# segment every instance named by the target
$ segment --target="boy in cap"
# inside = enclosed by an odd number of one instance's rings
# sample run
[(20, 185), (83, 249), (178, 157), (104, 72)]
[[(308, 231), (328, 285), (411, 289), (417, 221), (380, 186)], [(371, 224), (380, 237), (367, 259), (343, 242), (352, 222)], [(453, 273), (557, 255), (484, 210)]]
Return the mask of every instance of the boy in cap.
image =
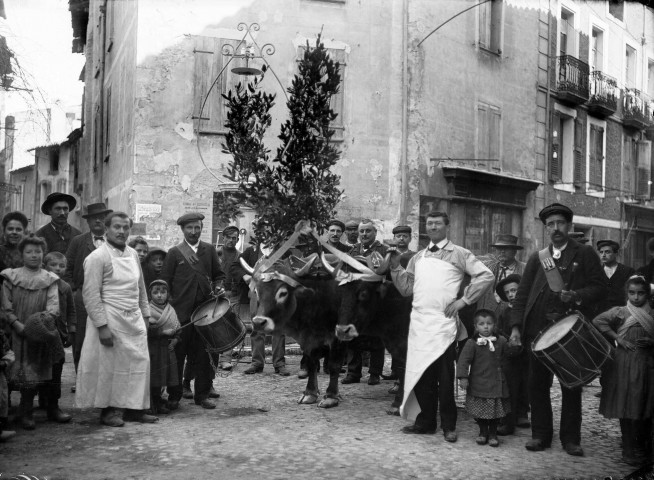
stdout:
[(625, 283), (636, 271), (632, 268), (622, 264), (617, 261), (620, 244), (612, 240), (599, 240), (596, 245), (606, 278), (608, 293), (603, 299), (596, 313), (601, 313), (613, 307), (626, 305)]
[[(544, 328), (561, 318), (571, 308), (579, 310), (588, 318), (592, 318), (592, 310), (606, 293), (606, 282), (599, 259), (592, 247), (580, 244), (569, 238), (568, 233), (572, 227), (573, 211), (565, 205), (554, 203), (541, 209), (539, 216), (551, 241), (548, 247), (531, 255), (525, 268), (512, 310), (510, 323), (512, 328), (510, 344), (528, 346)], [(532, 451), (541, 451), (551, 446), (553, 434), (553, 420), (550, 393), (553, 375), (551, 371), (529, 351), (529, 396), (532, 412), (532, 439), (527, 442), (526, 449)], [(562, 446), (567, 453), (574, 456), (583, 456), (584, 452), (581, 446), (581, 388), (568, 388), (562, 385), (562, 407), (559, 433)]]

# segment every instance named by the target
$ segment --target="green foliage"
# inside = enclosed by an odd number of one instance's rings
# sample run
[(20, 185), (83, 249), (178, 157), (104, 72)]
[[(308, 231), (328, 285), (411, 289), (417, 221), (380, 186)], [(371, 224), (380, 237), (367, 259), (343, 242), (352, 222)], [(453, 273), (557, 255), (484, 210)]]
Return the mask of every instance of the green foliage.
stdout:
[(239, 192), (218, 198), (217, 208), (223, 216), (233, 218), (238, 214), (238, 205), (245, 205), (254, 209), (258, 216), (253, 229), (258, 240), (268, 245), (278, 244), (294, 231), (294, 227), (299, 220), (309, 220), (321, 226), (336, 214), (335, 209), (342, 193), (339, 189), (340, 177), (329, 170), (338, 162), (340, 153), (330, 141), (334, 133), (329, 124), (338, 116), (330, 107), (330, 99), (338, 92), (340, 81), (340, 65), (330, 58), (319, 35), (314, 49), (307, 43), (296, 74), (288, 90), (289, 98), (287, 103), (289, 118), (281, 125), (280, 144), (273, 159), (262, 141), (272, 119), (270, 113), (276, 96), (262, 92), (262, 76), (243, 87), (240, 83), (224, 97), (228, 103), (226, 126), (229, 130), (222, 148), (234, 158), (229, 164), (227, 178), (239, 185)]

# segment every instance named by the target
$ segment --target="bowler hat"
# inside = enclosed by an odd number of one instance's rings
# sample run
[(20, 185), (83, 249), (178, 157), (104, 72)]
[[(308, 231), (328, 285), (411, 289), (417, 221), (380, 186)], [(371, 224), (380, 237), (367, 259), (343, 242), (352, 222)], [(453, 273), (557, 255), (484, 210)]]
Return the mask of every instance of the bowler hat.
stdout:
[(510, 234), (500, 234), (496, 236), (495, 243), (491, 244), (490, 243), (490, 247), (500, 248), (504, 247), (505, 248), (510, 248), (522, 251), (523, 247), (518, 245), (518, 237)]
[(177, 220), (177, 225), (183, 226), (188, 223), (196, 221), (201, 221), (205, 219), (204, 215), (198, 212), (190, 212), (180, 216)]
[(105, 215), (114, 211), (112, 209), (108, 209), (104, 203), (95, 203), (87, 206), (87, 213), (83, 215), (82, 214), (82, 218), (89, 218), (94, 216)]
[(326, 225), (327, 229), (328, 228), (333, 225), (337, 226), (342, 230), (344, 231), (345, 229), (345, 225), (342, 221), (335, 219), (331, 219)]
[(508, 303), (508, 299), (505, 294), (503, 289), (506, 284), (513, 283), (517, 283), (519, 284), (521, 280), (521, 276), (518, 274), (511, 274), (506, 277), (498, 282), (495, 290), (500, 299)]
[(60, 201), (64, 201), (67, 202), (71, 211), (74, 209), (77, 204), (76, 200), (73, 196), (63, 193), (59, 192), (55, 192), (50, 194), (42, 204), (41, 209), (42, 213), (46, 215), (50, 215), (50, 209), (53, 204)]
[(573, 214), (572, 210), (568, 207), (559, 203), (554, 203), (543, 208), (539, 213), (539, 217), (544, 225), (548, 217), (554, 214), (560, 214), (564, 216), (568, 222), (572, 222)]
[(393, 228), (392, 233), (393, 234), (406, 233), (410, 235), (412, 232), (412, 230), (410, 226), (401, 225)]
[(603, 247), (607, 246), (611, 247), (616, 253), (618, 251), (620, 247), (619, 243), (613, 240), (599, 240), (596, 245), (598, 250)]

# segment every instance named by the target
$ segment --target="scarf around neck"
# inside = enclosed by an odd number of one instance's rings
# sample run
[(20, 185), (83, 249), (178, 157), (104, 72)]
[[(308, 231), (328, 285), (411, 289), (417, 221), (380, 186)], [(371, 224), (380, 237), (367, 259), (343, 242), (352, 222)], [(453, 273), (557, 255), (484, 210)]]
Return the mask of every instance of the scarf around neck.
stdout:
[(480, 346), (488, 345), (489, 349), (491, 352), (496, 351), (494, 347), (493, 342), (497, 340), (496, 336), (491, 336), (487, 337), (479, 336), (477, 339), (477, 345)]
[(150, 302), (150, 309), (151, 313), (150, 326), (155, 328), (170, 329), (178, 329), (180, 326), (176, 313), (172, 306), (168, 302), (163, 308), (157, 305), (153, 302)]
[(654, 319), (652, 316), (652, 308), (646, 303), (644, 307), (637, 307), (627, 301), (627, 308), (630, 314), (630, 315), (626, 320), (623, 325), (620, 326), (618, 330), (618, 335), (623, 336), (630, 327), (636, 324), (640, 324), (651, 337), (654, 337)]

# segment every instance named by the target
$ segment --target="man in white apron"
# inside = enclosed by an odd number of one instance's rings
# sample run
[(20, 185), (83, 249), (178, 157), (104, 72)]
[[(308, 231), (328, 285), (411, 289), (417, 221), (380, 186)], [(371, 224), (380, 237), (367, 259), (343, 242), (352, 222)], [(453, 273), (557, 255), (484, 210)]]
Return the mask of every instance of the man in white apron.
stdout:
[[(150, 314), (146, 290), (137, 254), (134, 250), (126, 245), (132, 223), (126, 213), (114, 212), (106, 216), (105, 223), (107, 227), (105, 244), (93, 251), (84, 261), (84, 274), (83, 297), (88, 316), (88, 323), (78, 369), (75, 406), (82, 408), (101, 408), (101, 423), (110, 426), (124, 426), (124, 420), (151, 423), (158, 421), (157, 417), (145, 414), (144, 410), (150, 408), (150, 362), (147, 344), (147, 326)], [(123, 418), (117, 409), (125, 409)]]
[[(455, 342), (466, 337), (465, 330), (458, 318), (458, 310), (477, 301), (494, 282), (494, 277), (491, 271), (468, 250), (453, 244), (448, 240), (449, 218), (445, 212), (429, 212), (426, 217), (426, 229), (431, 241), (428, 247), (412, 257), (405, 270), (400, 264), (400, 255), (394, 254), (391, 258), (391, 274), (394, 285), (403, 296), (413, 295), (403, 402), (400, 411), (403, 418), (413, 420), (414, 424), (403, 428), (403, 433), (432, 434), (436, 431), (436, 415), (440, 399), (441, 424), (446, 442), (457, 441), (456, 426), (457, 412), (454, 397), (454, 380)], [(471, 277), (470, 285), (465, 289), (462, 299), (456, 299), (465, 274)]]

